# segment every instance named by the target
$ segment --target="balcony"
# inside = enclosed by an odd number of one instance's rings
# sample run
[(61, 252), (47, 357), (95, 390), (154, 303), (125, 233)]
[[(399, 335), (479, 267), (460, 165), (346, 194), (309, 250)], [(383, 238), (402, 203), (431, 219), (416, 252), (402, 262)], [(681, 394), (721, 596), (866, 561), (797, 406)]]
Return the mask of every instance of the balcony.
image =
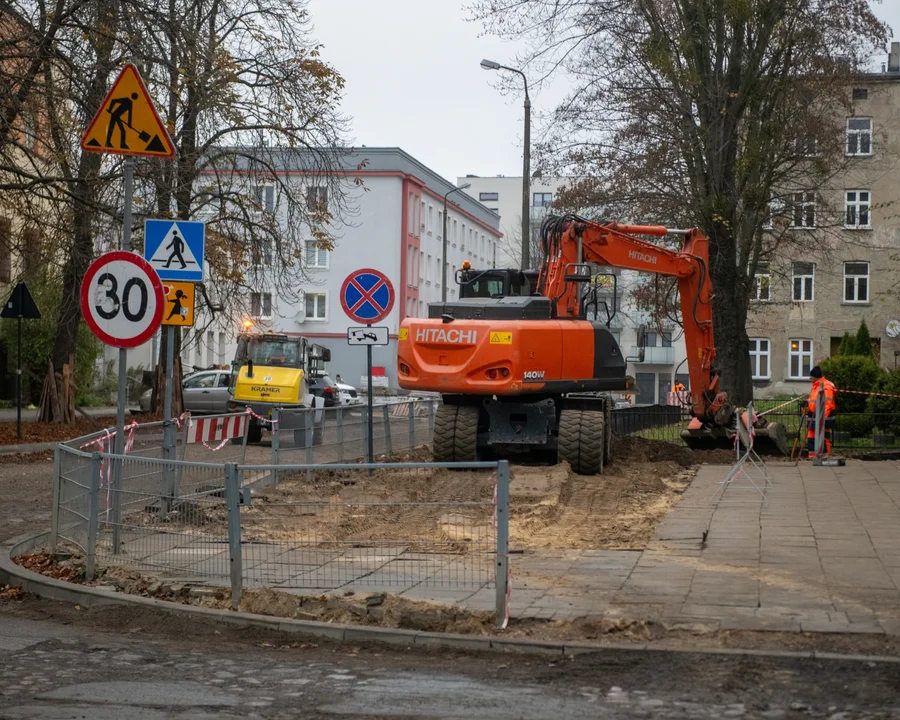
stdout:
[[(645, 352), (644, 365), (670, 365), (674, 364), (674, 347), (646, 347)], [(637, 357), (640, 349), (636, 346), (632, 346), (628, 357)]]

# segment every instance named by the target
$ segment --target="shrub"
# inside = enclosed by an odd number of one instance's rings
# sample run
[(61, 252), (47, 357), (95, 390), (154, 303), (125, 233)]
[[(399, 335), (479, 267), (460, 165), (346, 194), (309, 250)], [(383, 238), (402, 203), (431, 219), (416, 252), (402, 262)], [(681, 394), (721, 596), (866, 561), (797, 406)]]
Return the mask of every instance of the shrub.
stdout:
[(855, 355), (869, 357), (873, 357), (873, 346), (870, 334), (864, 319), (860, 324), (855, 339)]
[[(884, 374), (873, 358), (859, 355), (844, 356), (840, 355), (823, 361), (820, 366), (826, 378), (835, 384), (838, 390), (853, 390), (872, 392)], [(848, 393), (843, 394), (839, 392), (836, 397), (837, 418), (836, 429), (853, 433), (859, 437), (870, 434), (874, 426), (873, 418), (863, 415), (867, 410), (867, 396)]]
[(849, 332), (845, 332), (842, 337), (838, 352), (838, 356), (851, 356), (856, 354), (855, 336), (852, 336)]
[[(900, 398), (893, 398), (870, 396), (867, 405), (869, 412), (877, 414), (874, 420), (880, 430), (896, 433), (900, 433)], [(873, 391), (895, 395), (900, 395), (900, 370), (895, 370), (883, 374), (879, 381)]]

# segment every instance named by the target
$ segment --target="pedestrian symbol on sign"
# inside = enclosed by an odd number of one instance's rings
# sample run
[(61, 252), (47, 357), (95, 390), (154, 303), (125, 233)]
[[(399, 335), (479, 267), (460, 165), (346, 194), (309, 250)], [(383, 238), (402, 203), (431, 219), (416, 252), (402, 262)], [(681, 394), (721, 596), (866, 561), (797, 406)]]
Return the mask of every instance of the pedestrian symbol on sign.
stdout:
[(177, 230), (173, 229), (171, 233), (172, 237), (172, 241), (166, 246), (166, 250), (172, 250), (172, 253), (167, 260), (164, 266), (165, 268), (169, 268), (172, 261), (177, 259), (180, 264), (182, 269), (186, 267), (186, 264), (182, 254), (185, 246), (184, 242), (179, 235)]

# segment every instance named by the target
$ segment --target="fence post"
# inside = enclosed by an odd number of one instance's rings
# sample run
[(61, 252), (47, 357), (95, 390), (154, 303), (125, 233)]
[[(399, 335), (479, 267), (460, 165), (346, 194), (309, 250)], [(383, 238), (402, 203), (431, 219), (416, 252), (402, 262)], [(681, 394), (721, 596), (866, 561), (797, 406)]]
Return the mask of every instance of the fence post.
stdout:
[(225, 473), (225, 491), (228, 521), (228, 538), (230, 565), (230, 576), (232, 596), (232, 606), (236, 611), (240, 604), (242, 589), (242, 550), (241, 546), (240, 489), (238, 485), (238, 466), (234, 463), (229, 463), (224, 465)]
[(339, 458), (340, 463), (344, 462), (344, 444), (343, 406), (339, 406), (337, 413), (337, 438)]
[[(85, 578), (89, 581), (93, 579), (97, 538), (100, 479), (102, 459), (100, 453), (93, 453), (91, 464), (91, 477), (89, 497), (88, 522), (87, 538), (85, 550), (86, 554), (85, 567)], [(109, 466), (108, 470), (113, 469)]]
[[(306, 420), (304, 424), (305, 440), (306, 451), (305, 454), (307, 467), (313, 465), (313, 447), (315, 416), (315, 405), (305, 411), (306, 415)], [(311, 479), (311, 470), (308, 468), (306, 473), (307, 479)]]
[(497, 542), (495, 572), (495, 585), (496, 589), (495, 606), (495, 623), (498, 628), (505, 628), (507, 624), (509, 579), (508, 528), (509, 518), (509, 463), (506, 459), (498, 462), (497, 475), (497, 497), (496, 514)]
[(387, 404), (382, 405), (383, 413), (383, 420), (385, 427), (385, 449), (388, 460), (392, 456), (393, 452), (391, 432), (391, 425), (389, 411), (389, 406)]
[(366, 404), (361, 407), (362, 433), (363, 442), (362, 447), (362, 456), (368, 463), (368, 434), (369, 436), (368, 408)]
[(411, 399), (409, 402), (408, 431), (408, 440), (410, 449), (415, 448), (415, 438), (416, 410), (418, 406), (418, 401)]
[(824, 383), (820, 383), (816, 399), (815, 418), (815, 431), (814, 444), (815, 460), (821, 459), (824, 450), (825, 414), (825, 402)]
[(51, 531), (49, 541), (51, 551), (55, 551), (58, 540), (62, 477), (61, 460), (61, 446), (57, 445), (54, 450), (54, 464), (52, 494), (52, 504)]
[(163, 483), (159, 508), (159, 519), (165, 518), (172, 509), (176, 493), (176, 469), (173, 462), (176, 456), (177, 434), (176, 424), (170, 418), (163, 421), (163, 452), (166, 463), (163, 467), (162, 477)]
[[(272, 439), (270, 463), (274, 466), (270, 474), (269, 486), (277, 487), (278, 475), (277, 466), (279, 465), (280, 443), (279, 435), (280, 419), (280, 413), (279, 408), (273, 408), (271, 416), (272, 429), (271, 433)], [(246, 446), (246, 434), (245, 436), (245, 448)], [(248, 429), (249, 427), (249, 418), (248, 420)]]

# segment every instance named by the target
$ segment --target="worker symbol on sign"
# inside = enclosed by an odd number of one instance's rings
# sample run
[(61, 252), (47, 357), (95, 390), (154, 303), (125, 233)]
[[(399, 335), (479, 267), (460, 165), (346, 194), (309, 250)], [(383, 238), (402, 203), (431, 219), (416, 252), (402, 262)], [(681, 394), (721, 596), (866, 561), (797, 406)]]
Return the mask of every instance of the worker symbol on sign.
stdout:
[(177, 260), (183, 270), (187, 266), (182, 254), (185, 248), (184, 240), (181, 238), (177, 230), (171, 230), (172, 240), (164, 249), (172, 251), (163, 268), (169, 268), (173, 260)]
[(177, 316), (183, 321), (188, 314), (188, 308), (184, 306), (182, 301), (186, 302), (190, 301), (187, 295), (180, 289), (176, 289), (174, 293), (174, 298), (168, 301), (173, 307), (166, 319), (167, 321)]
[[(118, 129), (120, 137), (118, 149), (130, 149), (127, 144), (126, 125), (133, 131), (137, 132), (133, 126), (133, 101), (139, 99), (136, 92), (127, 97), (112, 98), (107, 111), (111, 116), (106, 139), (106, 147), (113, 148), (112, 139), (115, 130)], [(150, 139), (149, 134), (141, 132), (139, 136), (146, 135), (146, 140)]]

